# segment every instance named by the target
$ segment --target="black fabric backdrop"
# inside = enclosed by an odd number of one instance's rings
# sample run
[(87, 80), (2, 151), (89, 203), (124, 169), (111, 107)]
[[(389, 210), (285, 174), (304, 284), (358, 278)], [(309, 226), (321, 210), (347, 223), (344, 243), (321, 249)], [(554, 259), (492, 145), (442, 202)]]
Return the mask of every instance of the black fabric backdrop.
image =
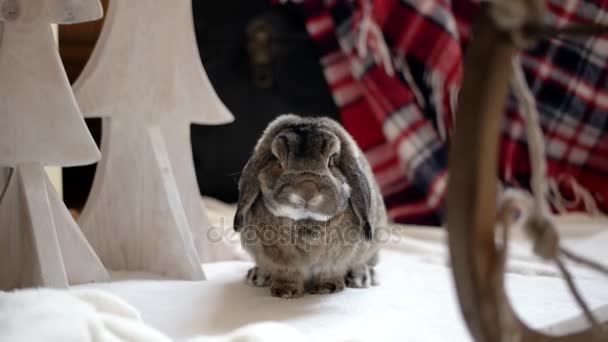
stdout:
[[(220, 97), (237, 119), (233, 123), (221, 126), (192, 126), (193, 150), (199, 184), (203, 194), (213, 196), (228, 202), (235, 202), (238, 196), (237, 185), (239, 173), (249, 157), (256, 141), (267, 124), (279, 114), (292, 112), (303, 115), (322, 115), (337, 118), (337, 110), (323, 76), (315, 43), (309, 37), (296, 5), (270, 6), (267, 0), (226, 0), (222, 1), (194, 1), (195, 24), (202, 61), (209, 77)], [(266, 23), (274, 34), (270, 48), (272, 57), (269, 68), (273, 84), (268, 88), (260, 87), (252, 80), (247, 30), (253, 21)]]

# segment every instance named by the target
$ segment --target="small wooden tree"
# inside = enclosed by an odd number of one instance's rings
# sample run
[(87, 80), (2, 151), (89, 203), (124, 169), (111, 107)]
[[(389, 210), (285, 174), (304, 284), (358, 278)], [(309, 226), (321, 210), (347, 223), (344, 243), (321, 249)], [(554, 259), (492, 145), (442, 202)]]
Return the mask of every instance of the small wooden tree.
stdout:
[(90, 60), (73, 89), (85, 115), (89, 117), (103, 117), (101, 150), (103, 154), (89, 198), (79, 222), (85, 234), (106, 265), (112, 269), (144, 270), (184, 279), (203, 279), (199, 258), (209, 260), (210, 245), (205, 243), (205, 230), (209, 225), (201, 202), (195, 175), (190, 142), (190, 123), (213, 124), (226, 123), (232, 121), (232, 116), (218, 98), (208, 80), (201, 63), (196, 45), (190, 0), (157, 1), (141, 0), (110, 0), (105, 24)]
[(92, 163), (99, 159), (99, 152), (85, 125), (60, 61), (50, 23), (72, 23), (96, 19), (103, 15), (98, 0), (75, 1), (15, 0), (0, 0), (0, 171), (0, 289), (9, 289), (32, 286), (66, 287), (70, 283), (77, 283), (108, 279), (108, 273), (87, 242), (45, 174), (44, 165), (68, 166)]

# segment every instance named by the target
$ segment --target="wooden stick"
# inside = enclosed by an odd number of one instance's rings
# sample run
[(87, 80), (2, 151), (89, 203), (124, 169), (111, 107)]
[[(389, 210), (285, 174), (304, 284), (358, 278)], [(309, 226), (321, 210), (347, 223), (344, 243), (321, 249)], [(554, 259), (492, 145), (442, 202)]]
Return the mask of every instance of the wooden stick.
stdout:
[(510, 73), (511, 58), (515, 51), (506, 34), (501, 33), (493, 24), (485, 6), (473, 31), (473, 40), (467, 51), (463, 84), (459, 97), (459, 104), (456, 115), (455, 131), (449, 157), (448, 210), (447, 215), (450, 251), (454, 275), (463, 314), (474, 337), (481, 341), (498, 341), (500, 338), (502, 315), (497, 308), (502, 301), (502, 276), (503, 266), (494, 247), (494, 230), (496, 219), (496, 184), (499, 126), (502, 112), (504, 107)]
[(516, 50), (506, 34), (498, 29), (490, 17), (487, 5), (483, 5), (480, 17), (473, 30), (473, 39), (468, 48), (465, 64), (464, 81), (461, 89), (456, 117), (455, 132), (451, 144), (449, 160), (449, 177), (447, 203), (448, 207), (447, 217), (448, 237), (453, 273), (462, 313), (474, 338), (478, 341), (601, 341), (591, 329), (555, 337), (550, 336), (530, 328), (518, 318), (511, 306), (504, 288), (504, 261), (495, 243), (496, 211), (496, 192), (499, 131), (511, 74), (511, 62)]

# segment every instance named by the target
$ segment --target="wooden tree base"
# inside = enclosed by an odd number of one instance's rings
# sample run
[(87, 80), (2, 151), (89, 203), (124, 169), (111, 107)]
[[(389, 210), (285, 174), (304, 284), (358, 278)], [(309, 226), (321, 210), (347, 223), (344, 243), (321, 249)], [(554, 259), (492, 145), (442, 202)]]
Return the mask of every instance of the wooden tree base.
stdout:
[(0, 206), (0, 289), (11, 289), (35, 286), (66, 287), (70, 284), (109, 280), (108, 273), (89, 245), (48, 179), (41, 164), (35, 163), (30, 164), (22, 164), (15, 168), (10, 179)]
[(137, 119), (122, 118), (112, 118), (104, 119), (101, 149), (103, 156), (97, 168), (97, 174), (86, 206), (79, 220), (80, 226), (95, 250), (109, 269), (149, 271), (173, 278), (192, 280), (204, 279), (187, 216), (180, 195), (171, 163), (168, 156), (164, 135), (159, 127), (154, 125), (144, 125)]
[(169, 156), (174, 173), (175, 179), (180, 196), (181, 201), (187, 216), (193, 240), (201, 262), (212, 262), (219, 261), (217, 249), (222, 247), (215, 246), (206, 235), (211, 228), (211, 224), (207, 215), (206, 209), (201, 200), (201, 196), (197, 180), (193, 158), (189, 124), (185, 123), (181, 125), (176, 125), (168, 122), (162, 125), (162, 132), (166, 142)]

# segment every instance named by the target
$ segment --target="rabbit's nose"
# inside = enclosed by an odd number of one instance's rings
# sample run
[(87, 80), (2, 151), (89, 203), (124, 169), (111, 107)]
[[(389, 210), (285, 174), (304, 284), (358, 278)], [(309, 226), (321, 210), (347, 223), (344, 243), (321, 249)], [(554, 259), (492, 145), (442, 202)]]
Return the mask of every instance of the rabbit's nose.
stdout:
[(317, 184), (312, 181), (303, 181), (295, 185), (296, 193), (297, 195), (302, 198), (305, 202), (309, 202), (310, 201), (318, 195), (319, 191)]

